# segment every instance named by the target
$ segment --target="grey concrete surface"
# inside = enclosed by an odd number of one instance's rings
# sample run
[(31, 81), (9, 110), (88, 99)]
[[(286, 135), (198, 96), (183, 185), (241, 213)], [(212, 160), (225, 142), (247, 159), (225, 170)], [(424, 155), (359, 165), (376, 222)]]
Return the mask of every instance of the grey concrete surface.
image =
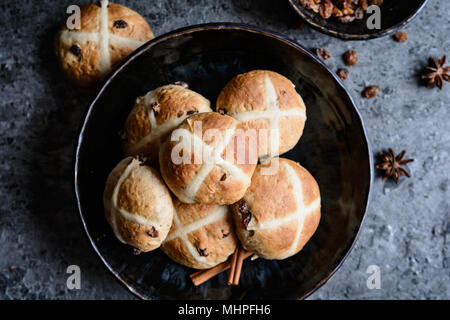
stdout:
[[(216, 0), (144, 0), (117, 0), (141, 13), (150, 23), (156, 35), (191, 24), (224, 21), (249, 23), (282, 33), (309, 48), (326, 47), (334, 56), (326, 62), (334, 71), (343, 65), (342, 54), (350, 48), (359, 52), (360, 63), (351, 69), (349, 78), (345, 83), (359, 106), (366, 124), (374, 152), (392, 145), (398, 151), (404, 148), (415, 161), (409, 166), (413, 177), (402, 182), (398, 187), (375, 180), (370, 208), (356, 245), (348, 259), (334, 277), (309, 299), (401, 299), (450, 298), (450, 82), (440, 91), (419, 86), (418, 75), (430, 56), (450, 55), (450, 0), (431, 0), (423, 12), (404, 29), (409, 35), (409, 42), (396, 43), (390, 37), (364, 42), (344, 42), (319, 33), (307, 27), (297, 31), (291, 25), (298, 19), (285, 1), (253, 0), (238, 1)], [(81, 4), (87, 1), (14, 1), (0, 0), (0, 299), (134, 299), (103, 267), (84, 236), (75, 206), (72, 185), (72, 155), (77, 132), (90, 98), (77, 92), (60, 74), (54, 63), (51, 40), (57, 23), (65, 17), (65, 10), (69, 4)], [(67, 290), (66, 285), (66, 267), (72, 264), (80, 265), (82, 271), (81, 290)], [(375, 264), (381, 269), (381, 290), (369, 290), (366, 285), (367, 267)], [(368, 84), (378, 84), (382, 89), (380, 96), (371, 100), (362, 98), (361, 91)]]

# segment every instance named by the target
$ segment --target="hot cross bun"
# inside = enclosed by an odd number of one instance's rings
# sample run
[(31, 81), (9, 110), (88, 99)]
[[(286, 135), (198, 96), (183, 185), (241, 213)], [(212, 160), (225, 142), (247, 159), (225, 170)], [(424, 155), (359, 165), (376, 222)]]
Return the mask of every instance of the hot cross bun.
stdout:
[(116, 64), (140, 46), (154, 37), (152, 31), (144, 18), (134, 11), (118, 4), (110, 3), (106, 0), (102, 0), (99, 4), (90, 3), (81, 7), (80, 29), (69, 30), (65, 22), (55, 38), (55, 46), (56, 56), (63, 71), (75, 84), (82, 88), (89, 89), (95, 88), (99, 83), (111, 70)]
[(174, 217), (174, 222), (168, 235), (161, 248), (170, 258), (179, 263), (192, 268), (200, 269), (204, 269), (212, 267), (226, 260), (234, 251), (236, 247), (237, 241), (234, 231), (232, 217), (228, 206), (197, 204), (184, 204), (175, 198), (174, 201), (175, 212)]
[(257, 160), (257, 143), (245, 137), (249, 128), (231, 117), (212, 112), (193, 115), (186, 119), (167, 139), (161, 148), (160, 155), (160, 168), (163, 179), (179, 200), (185, 203), (224, 204), (231, 204), (239, 200), (244, 194), (251, 181), (251, 177), (256, 166)]
[(130, 245), (144, 252), (150, 251), (158, 248), (166, 237), (171, 227), (174, 213), (174, 209), (171, 197), (168, 190), (157, 171), (138, 160), (131, 157), (127, 157), (120, 162), (112, 171), (108, 176), (104, 192), (103, 199), (106, 218), (117, 238), (122, 242)]
[(254, 70), (249, 72), (235, 76), (222, 90), (217, 99), (216, 106), (219, 113), (226, 114), (246, 124), (250, 127), (258, 131), (259, 156), (262, 157), (267, 155), (274, 156), (287, 152), (297, 144), (302, 134), (306, 119), (306, 108), (301, 96), (297, 93), (293, 84), (289, 79), (273, 71), (261, 70)]
[(126, 155), (142, 155), (149, 158), (152, 164), (157, 165), (160, 145), (174, 129), (184, 121), (188, 117), (194, 114), (204, 112), (211, 112), (210, 103), (205, 97), (181, 85), (166, 85), (149, 92), (144, 96), (137, 98), (134, 106), (125, 123), (124, 134), (123, 148)]
[(281, 158), (272, 158), (257, 166), (250, 186), (242, 199), (236, 203), (232, 205), (233, 216), (238, 236), (245, 249), (265, 259), (284, 259), (296, 254), (301, 250), (317, 229), (320, 219), (321, 198), (318, 184), (310, 173), (296, 162)]

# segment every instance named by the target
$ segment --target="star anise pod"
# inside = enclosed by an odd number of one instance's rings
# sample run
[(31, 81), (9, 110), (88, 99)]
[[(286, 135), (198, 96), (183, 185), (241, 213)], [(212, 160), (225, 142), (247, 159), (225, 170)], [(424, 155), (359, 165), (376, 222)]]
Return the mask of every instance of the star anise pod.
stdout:
[(445, 54), (439, 61), (431, 56), (430, 59), (430, 66), (426, 67), (427, 73), (422, 75), (422, 79), (428, 79), (427, 88), (431, 88), (435, 86), (442, 90), (444, 81), (450, 81), (450, 66), (445, 67), (446, 58)]
[(380, 152), (379, 155), (382, 161), (380, 164), (376, 165), (376, 169), (384, 170), (386, 171), (383, 180), (385, 180), (389, 177), (392, 177), (397, 184), (401, 174), (407, 177), (411, 176), (402, 166), (415, 160), (412, 159), (403, 159), (406, 153), (406, 150), (403, 150), (399, 155), (395, 156), (393, 149), (389, 148), (389, 152)]

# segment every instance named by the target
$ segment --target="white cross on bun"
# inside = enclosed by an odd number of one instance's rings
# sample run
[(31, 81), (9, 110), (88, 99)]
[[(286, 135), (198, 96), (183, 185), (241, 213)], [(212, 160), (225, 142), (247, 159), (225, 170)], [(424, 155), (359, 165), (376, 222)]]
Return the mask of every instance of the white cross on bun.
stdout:
[[(179, 200), (185, 203), (220, 204), (231, 204), (241, 199), (250, 184), (252, 175), (257, 163), (257, 143), (251, 143), (244, 136), (248, 129), (247, 126), (228, 116), (213, 112), (196, 114), (186, 119), (168, 138), (161, 148), (160, 155), (160, 168), (163, 179)], [(175, 162), (174, 156), (183, 157)]]
[(220, 263), (224, 262), (234, 251), (237, 244), (237, 240), (235, 235), (231, 213), (228, 206), (197, 204), (185, 204), (174, 198), (173, 202), (175, 207), (174, 222), (168, 235), (161, 248), (170, 258), (179, 263), (192, 268), (199, 269), (204, 269), (213, 267)]
[(174, 129), (192, 114), (204, 112), (211, 112), (210, 102), (201, 95), (180, 85), (166, 85), (149, 92), (144, 96), (137, 98), (134, 106), (126, 121), (124, 129), (124, 134), (123, 148), (126, 155), (142, 155), (148, 158), (153, 165), (158, 165), (158, 158), (160, 145)]
[[(260, 257), (267, 259), (283, 259), (293, 256), (301, 250), (317, 229), (320, 219), (321, 198), (318, 184), (310, 173), (296, 162), (281, 158), (274, 158), (266, 161), (262, 164), (258, 165), (252, 178), (252, 183), (241, 200), (232, 205), (233, 216), (238, 237), (246, 250), (253, 252)], [(274, 166), (273, 175), (266, 174), (270, 166)], [(278, 169), (274, 162), (279, 160)]]
[(247, 123), (249, 127), (257, 130), (266, 129), (262, 139), (258, 140), (260, 157), (267, 155), (274, 156), (287, 152), (297, 144), (302, 134), (306, 119), (306, 108), (301, 97), (296, 91), (292, 82), (285, 77), (273, 71), (261, 70), (254, 70), (236, 76), (223, 88), (217, 99), (216, 106), (219, 113), (226, 114), (242, 122)]
[(174, 209), (170, 193), (156, 170), (146, 165), (140, 161), (131, 157), (127, 157), (120, 162), (112, 171), (108, 176), (104, 192), (103, 199), (106, 217), (116, 236), (122, 242), (128, 244), (138, 249), (143, 252), (147, 252), (158, 248), (166, 237), (171, 227), (174, 213)]
[(109, 3), (105, 0), (101, 0), (99, 4), (90, 3), (81, 7), (80, 29), (69, 30), (65, 22), (55, 40), (55, 46), (56, 56), (64, 73), (77, 85), (82, 88), (89, 89), (95, 88), (99, 83), (111, 70), (115, 65), (144, 43), (154, 38), (152, 31), (144, 18), (134, 11), (118, 4)]

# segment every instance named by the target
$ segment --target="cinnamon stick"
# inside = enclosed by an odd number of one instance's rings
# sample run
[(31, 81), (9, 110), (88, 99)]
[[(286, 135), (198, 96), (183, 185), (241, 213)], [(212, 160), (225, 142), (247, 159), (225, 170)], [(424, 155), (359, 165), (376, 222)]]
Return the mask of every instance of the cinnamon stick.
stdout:
[(212, 268), (206, 270), (202, 270), (194, 273), (190, 275), (192, 281), (195, 286), (198, 286), (203, 283), (220, 273), (228, 269), (229, 269), (230, 265), (229, 261), (226, 261)]
[(237, 259), (235, 271), (233, 278), (233, 285), (238, 285), (242, 268), (244, 257), (244, 256), (246, 252), (243, 248), (240, 248)]
[(192, 273), (189, 275), (191, 279), (198, 277), (200, 275), (206, 271), (213, 269), (214, 268), (210, 268), (210, 269), (203, 270), (199, 270), (193, 273)]
[[(212, 268), (204, 270), (200, 270), (191, 274), (190, 277), (192, 281), (195, 286), (198, 286), (212, 278), (220, 273), (229, 269), (230, 269), (233, 256), (231, 256), (228, 260)], [(244, 259), (245, 259), (249, 257), (254, 254), (253, 253), (245, 251), (244, 255)], [(237, 260), (237, 255), (236, 258)]]
[(231, 261), (230, 270), (229, 272), (227, 284), (230, 285), (232, 285), (234, 281), (234, 276), (236, 268), (237, 261), (240, 250), (240, 246), (237, 246), (232, 256)]

